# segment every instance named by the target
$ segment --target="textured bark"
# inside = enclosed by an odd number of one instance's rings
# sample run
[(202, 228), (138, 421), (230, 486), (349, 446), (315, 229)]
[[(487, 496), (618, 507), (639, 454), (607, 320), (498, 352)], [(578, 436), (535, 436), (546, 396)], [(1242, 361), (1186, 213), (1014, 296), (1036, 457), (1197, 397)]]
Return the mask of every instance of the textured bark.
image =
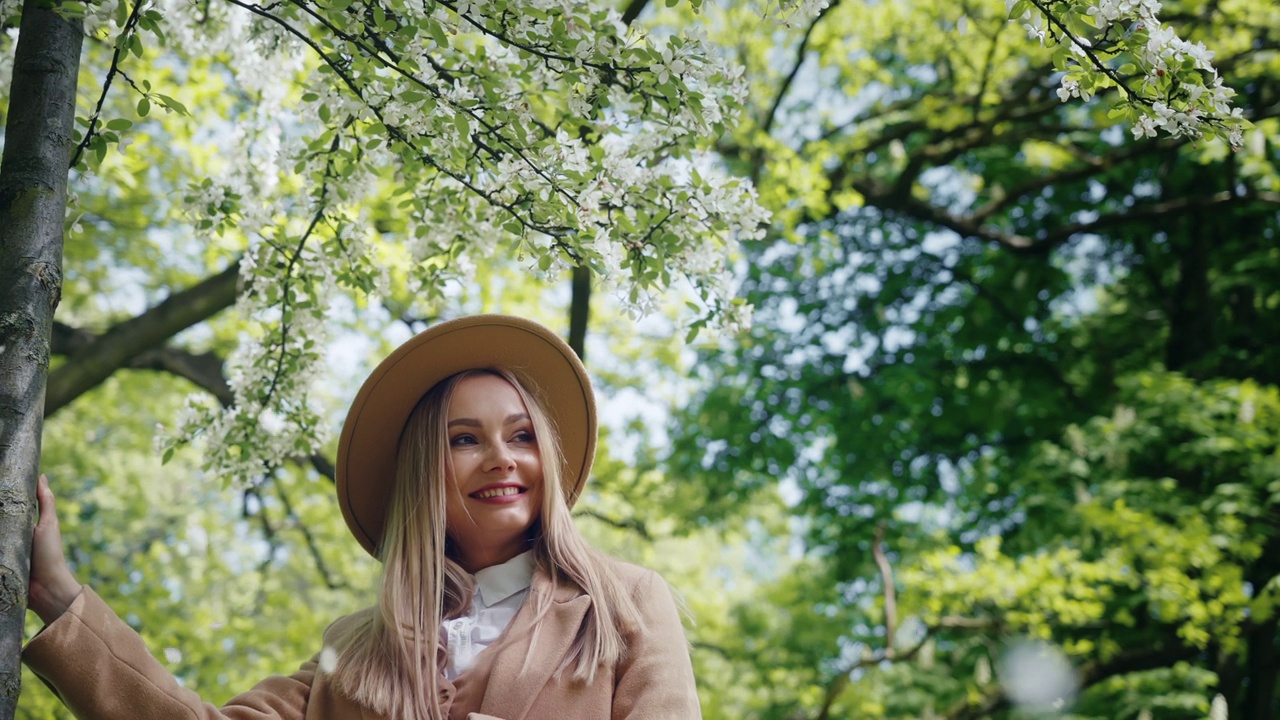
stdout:
[(25, 618), (32, 528), (35, 520), (35, 482), (38, 474), (44, 402), (53, 312), (60, 299), (66, 185), (73, 142), (77, 75), (82, 37), (81, 24), (62, 19), (38, 0), (25, 0), (16, 49), (3, 156), (0, 160), (0, 720), (14, 718), (20, 685), (20, 653)]

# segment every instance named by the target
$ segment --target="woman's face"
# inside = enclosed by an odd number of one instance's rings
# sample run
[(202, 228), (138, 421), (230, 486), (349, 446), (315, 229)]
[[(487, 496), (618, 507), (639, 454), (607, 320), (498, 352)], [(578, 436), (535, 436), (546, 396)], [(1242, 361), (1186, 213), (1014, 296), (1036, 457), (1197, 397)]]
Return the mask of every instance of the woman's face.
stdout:
[(528, 532), (539, 516), (543, 489), (543, 475), (538, 443), (528, 411), (519, 393), (503, 378), (493, 375), (474, 375), (463, 379), (455, 386), (447, 412), (446, 429), (451, 463), (446, 471), (446, 514), (448, 533), (459, 549), (463, 566), (470, 572), (504, 562), (527, 549)]

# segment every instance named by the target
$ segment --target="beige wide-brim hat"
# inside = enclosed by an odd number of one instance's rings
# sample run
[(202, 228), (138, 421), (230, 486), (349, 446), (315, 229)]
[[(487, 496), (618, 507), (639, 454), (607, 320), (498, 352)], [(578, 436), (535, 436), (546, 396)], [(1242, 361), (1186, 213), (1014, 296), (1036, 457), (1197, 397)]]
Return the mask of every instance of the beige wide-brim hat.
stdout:
[(440, 323), (405, 342), (380, 363), (364, 383), (353, 402), (341, 432), (337, 454), (336, 483), (339, 502), (347, 524), (361, 545), (376, 558), (395, 479), (396, 459), (401, 432), (418, 401), (437, 383), (464, 370), (501, 367), (513, 373), (541, 402), (559, 437), (563, 466), (561, 474), (565, 498), (571, 507), (583, 489), (592, 464), (597, 437), (595, 398), (588, 375), (574, 351), (557, 335), (538, 323), (507, 315), (474, 315)]

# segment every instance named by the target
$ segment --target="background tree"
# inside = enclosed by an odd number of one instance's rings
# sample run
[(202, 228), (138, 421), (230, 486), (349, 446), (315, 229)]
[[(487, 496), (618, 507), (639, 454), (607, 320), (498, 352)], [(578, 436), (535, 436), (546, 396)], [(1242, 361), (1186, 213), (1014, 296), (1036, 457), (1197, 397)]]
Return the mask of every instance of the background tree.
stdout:
[(734, 641), (730, 661), (754, 669), (758, 647), (796, 648), (796, 658), (773, 663), (770, 690), (727, 712), (765, 717), (1005, 717), (1020, 695), (1000, 680), (1000, 661), (1017, 637), (1049, 640), (1075, 665), (1079, 715), (1087, 717), (1203, 717), (1214, 694), (1223, 695), (1232, 717), (1265, 718), (1277, 713), (1274, 617), (1276, 446), (1266, 399), (1275, 394), (1276, 279), (1276, 15), (1230, 4), (1166, 3), (1162, 12), (1186, 37), (1207, 41), (1256, 129), (1237, 153), (1218, 143), (1141, 138), (1108, 115), (1108, 92), (1083, 104), (1061, 103), (1062, 76), (1044, 73), (1050, 54), (987, 6), (932, 3), (835, 4), (792, 36), (788, 51), (726, 12), (723, 44), (741, 49), (753, 86), (750, 119), (721, 147), (728, 161), (759, 181), (761, 197), (784, 222), (780, 232), (750, 247), (744, 294), (756, 308), (753, 329), (738, 345), (708, 353), (699, 365), (704, 390), (676, 423), (669, 473), (688, 479), (705, 517), (733, 517), (780, 488), (791, 499), (812, 568), (777, 585), (805, 582), (786, 614), (768, 613), (774, 629)]

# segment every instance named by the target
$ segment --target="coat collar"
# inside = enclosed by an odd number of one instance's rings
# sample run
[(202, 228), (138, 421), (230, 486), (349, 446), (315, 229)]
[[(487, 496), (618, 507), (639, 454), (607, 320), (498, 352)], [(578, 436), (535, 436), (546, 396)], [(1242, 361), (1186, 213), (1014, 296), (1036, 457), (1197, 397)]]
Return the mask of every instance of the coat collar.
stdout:
[[(529, 597), (507, 630), (508, 638), (497, 650), (481, 706), (481, 713), (508, 720), (521, 720), (562, 662), (579, 630), (592, 600), (567, 578), (554, 585), (546, 571), (539, 567), (534, 573)], [(548, 596), (551, 600), (545, 614), (538, 623), (537, 607)]]

